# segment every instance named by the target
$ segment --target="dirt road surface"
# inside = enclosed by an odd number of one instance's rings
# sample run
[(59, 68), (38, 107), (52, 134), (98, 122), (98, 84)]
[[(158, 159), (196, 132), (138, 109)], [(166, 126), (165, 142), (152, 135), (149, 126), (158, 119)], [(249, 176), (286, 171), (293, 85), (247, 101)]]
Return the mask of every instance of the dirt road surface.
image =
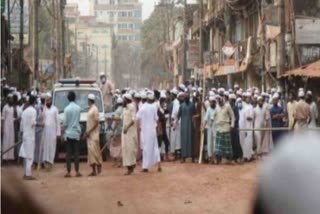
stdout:
[[(111, 163), (104, 163), (102, 176), (94, 177), (86, 177), (90, 170), (86, 163), (81, 163), (80, 169), (84, 176), (80, 178), (64, 178), (65, 170), (64, 164), (60, 163), (56, 165), (52, 172), (41, 171), (38, 175), (35, 171), (34, 175), (39, 178), (35, 181), (22, 181), (36, 200), (53, 213), (84, 214), (98, 214), (103, 213), (114, 214), (118, 213), (143, 214), (181, 214), (195, 213), (200, 214), (204, 213), (225, 214), (233, 213), (242, 214), (246, 214), (250, 213), (255, 193), (257, 178), (257, 170), (259, 163), (253, 163), (241, 165), (223, 165), (219, 166), (209, 165), (202, 165), (189, 163), (181, 164), (177, 162), (163, 163), (163, 172), (159, 173), (154, 168), (148, 173), (140, 172), (141, 168), (139, 166), (133, 176), (124, 176), (125, 169), (112, 168)], [(19, 178), (22, 178), (23, 167), (11, 166), (2, 168), (2, 178), (10, 173)]]

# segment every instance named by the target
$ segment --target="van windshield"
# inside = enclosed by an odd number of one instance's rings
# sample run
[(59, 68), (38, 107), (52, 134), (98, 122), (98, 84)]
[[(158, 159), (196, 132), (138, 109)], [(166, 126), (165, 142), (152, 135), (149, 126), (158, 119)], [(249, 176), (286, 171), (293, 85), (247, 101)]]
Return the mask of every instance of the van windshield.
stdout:
[(103, 108), (101, 94), (99, 91), (93, 90), (65, 90), (63, 91), (56, 91), (54, 95), (54, 105), (58, 108), (59, 112), (59, 113), (63, 113), (65, 108), (69, 103), (67, 96), (70, 91), (74, 91), (76, 95), (76, 98), (75, 103), (79, 105), (81, 108), (81, 112), (87, 112), (89, 107), (88, 106), (88, 95), (90, 94), (94, 94), (96, 98), (95, 100), (95, 104), (97, 107), (99, 112), (103, 112)]

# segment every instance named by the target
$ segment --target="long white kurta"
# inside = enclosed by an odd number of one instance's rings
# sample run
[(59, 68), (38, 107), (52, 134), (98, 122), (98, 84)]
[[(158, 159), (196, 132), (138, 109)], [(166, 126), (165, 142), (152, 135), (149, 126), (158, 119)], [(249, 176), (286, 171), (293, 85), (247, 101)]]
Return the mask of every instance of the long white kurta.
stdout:
[(20, 149), (19, 156), (26, 159), (33, 160), (34, 158), (35, 138), (35, 131), (37, 114), (35, 108), (31, 106), (30, 106), (24, 111), (23, 112), (21, 118), (21, 125), (20, 127), (23, 134), (22, 138), (23, 142)]
[[(8, 149), (13, 146), (14, 146), (15, 142), (14, 127), (14, 109), (11, 105), (11, 108), (8, 104), (4, 106), (2, 114), (3, 118), (3, 138), (2, 151), (4, 151)], [(13, 160), (14, 158), (14, 149), (11, 149), (11, 150), (4, 154), (3, 157), (4, 160)]]
[(148, 169), (152, 167), (156, 163), (160, 162), (160, 153), (157, 140), (157, 136), (156, 129), (158, 117), (157, 112), (157, 107), (153, 104), (146, 103), (139, 111), (137, 115), (137, 120), (139, 120), (142, 133), (141, 138), (142, 136), (143, 146), (143, 155), (142, 168), (144, 169)]
[(311, 116), (311, 120), (308, 126), (308, 128), (315, 128), (317, 127), (316, 120), (317, 118), (318, 120), (318, 110), (317, 106), (315, 102), (312, 102), (310, 105)]
[(171, 116), (173, 123), (178, 125), (174, 128), (171, 128), (171, 136), (170, 141), (171, 143), (170, 148), (170, 152), (173, 153), (177, 150), (181, 149), (181, 134), (180, 119), (179, 121), (178, 116), (180, 105), (178, 99), (175, 99), (173, 103), (172, 115)]
[(59, 117), (58, 109), (54, 106), (49, 107), (51, 108), (44, 107), (44, 127), (42, 140), (43, 144), (43, 161), (48, 162), (52, 164), (54, 163), (54, 159), (56, 150), (56, 144), (57, 136), (60, 136), (61, 134), (60, 124)]
[[(254, 128), (265, 128), (266, 126), (267, 121), (266, 108), (264, 108), (264, 106), (261, 107), (260, 108), (258, 104), (254, 109)], [(266, 131), (254, 131), (254, 139), (257, 145), (256, 153), (259, 154), (263, 153), (262, 152), (262, 143), (265, 132)]]
[[(243, 142), (239, 141), (242, 143), (243, 157), (243, 158), (250, 159), (252, 159), (251, 158), (253, 154), (253, 131), (244, 131), (245, 137), (244, 135), (244, 140)], [(253, 108), (251, 104), (245, 104), (244, 107), (243, 117), (244, 121), (244, 128), (250, 129), (248, 128), (253, 128), (253, 120), (249, 121), (248, 119), (249, 117), (253, 119), (254, 115)]]

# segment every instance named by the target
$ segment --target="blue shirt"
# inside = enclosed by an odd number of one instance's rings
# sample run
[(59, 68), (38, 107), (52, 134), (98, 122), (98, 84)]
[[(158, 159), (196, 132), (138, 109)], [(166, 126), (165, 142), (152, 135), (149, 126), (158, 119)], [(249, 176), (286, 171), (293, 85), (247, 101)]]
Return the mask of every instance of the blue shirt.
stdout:
[(76, 103), (72, 102), (70, 102), (70, 103), (64, 110), (64, 121), (65, 133), (64, 137), (66, 141), (67, 138), (73, 139), (80, 140), (81, 132), (80, 121), (80, 117), (81, 109)]
[[(284, 113), (283, 110), (283, 108), (278, 105), (275, 106), (274, 104), (270, 110), (271, 119), (273, 117), (272, 116), (276, 114), (280, 114)], [(283, 127), (283, 120), (281, 119), (272, 119), (272, 123), (272, 127)]]

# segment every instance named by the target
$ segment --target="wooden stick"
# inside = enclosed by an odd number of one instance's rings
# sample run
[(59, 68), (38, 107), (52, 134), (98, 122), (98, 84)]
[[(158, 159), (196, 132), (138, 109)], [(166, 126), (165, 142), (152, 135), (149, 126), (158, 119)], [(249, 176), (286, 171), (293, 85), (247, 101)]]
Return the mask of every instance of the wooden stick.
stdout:
[[(204, 133), (205, 132), (201, 131), (200, 144), (200, 149), (199, 160), (199, 164), (203, 163), (202, 162), (203, 156), (204, 138)], [(202, 86), (203, 90), (202, 95), (202, 103), (206, 102), (205, 101), (206, 88), (205, 85), (205, 77), (204, 68), (202, 73), (203, 75), (203, 82)], [(204, 117), (205, 113), (205, 109), (201, 107), (201, 119), (200, 124), (202, 124), (202, 121)]]

